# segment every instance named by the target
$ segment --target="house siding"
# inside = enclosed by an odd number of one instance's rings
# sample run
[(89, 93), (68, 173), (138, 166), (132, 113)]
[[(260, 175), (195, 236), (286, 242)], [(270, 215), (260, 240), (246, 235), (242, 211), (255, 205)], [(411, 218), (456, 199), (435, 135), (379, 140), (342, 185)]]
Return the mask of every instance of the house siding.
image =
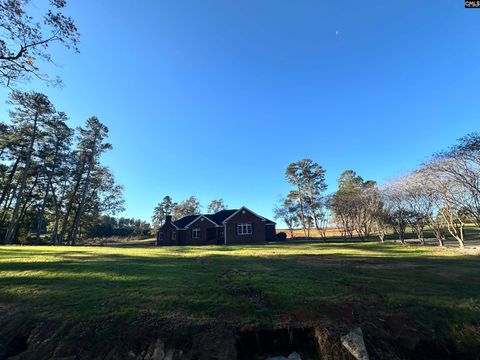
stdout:
[[(157, 234), (157, 246), (173, 246), (178, 245), (178, 230), (177, 233), (177, 238), (176, 240), (172, 240), (172, 232), (177, 230), (176, 229), (171, 223), (165, 223), (165, 224), (161, 226), (158, 233)], [(161, 240), (160, 236), (160, 232), (164, 233), (163, 234), (163, 238)]]
[[(265, 221), (247, 210), (241, 210), (231, 218), (226, 221), (226, 245), (237, 244), (247, 244), (262, 243), (267, 241), (267, 232), (266, 228)], [(237, 235), (237, 223), (252, 223), (252, 235)]]
[[(188, 227), (185, 231), (185, 245), (216, 245), (218, 242), (218, 227), (208, 220), (202, 217), (198, 219)], [(196, 239), (192, 238), (192, 231), (195, 227), (201, 230), (200, 238)], [(213, 238), (207, 238), (208, 231), (211, 231), (213, 235)]]
[(277, 240), (276, 233), (276, 229), (275, 224), (267, 224), (266, 226), (265, 224), (266, 236), (266, 240), (269, 241), (275, 241)]

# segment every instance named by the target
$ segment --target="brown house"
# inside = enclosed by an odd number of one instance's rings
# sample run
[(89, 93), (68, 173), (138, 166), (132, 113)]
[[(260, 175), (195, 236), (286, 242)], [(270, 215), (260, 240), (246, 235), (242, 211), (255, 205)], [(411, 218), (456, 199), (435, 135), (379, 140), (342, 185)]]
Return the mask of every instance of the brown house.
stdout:
[(275, 222), (265, 218), (244, 207), (233, 210), (223, 210), (215, 214), (195, 215), (186, 216), (176, 221), (172, 221), (171, 216), (167, 216), (165, 222), (160, 228), (157, 234), (157, 246), (198, 245), (220, 245), (260, 243), (276, 240)]

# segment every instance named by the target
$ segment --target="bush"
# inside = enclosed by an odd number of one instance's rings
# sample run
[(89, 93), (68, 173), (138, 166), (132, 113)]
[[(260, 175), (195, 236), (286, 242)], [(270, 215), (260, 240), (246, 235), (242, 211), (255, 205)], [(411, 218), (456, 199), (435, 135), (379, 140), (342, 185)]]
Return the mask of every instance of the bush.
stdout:
[(285, 241), (287, 237), (287, 234), (284, 232), (280, 232), (276, 234), (277, 241), (282, 242), (280, 241)]

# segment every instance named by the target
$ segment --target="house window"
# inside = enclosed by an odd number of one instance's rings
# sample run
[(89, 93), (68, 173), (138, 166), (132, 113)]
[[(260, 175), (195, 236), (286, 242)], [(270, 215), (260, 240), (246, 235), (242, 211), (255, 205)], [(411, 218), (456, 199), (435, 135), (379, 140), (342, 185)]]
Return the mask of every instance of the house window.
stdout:
[(252, 224), (250, 223), (241, 223), (237, 224), (237, 235), (252, 235)]
[(176, 240), (177, 236), (177, 232), (174, 230), (172, 230), (172, 240)]
[(193, 229), (192, 230), (192, 239), (199, 239), (201, 235), (201, 229), (197, 228)]
[(161, 231), (159, 231), (158, 238), (159, 236), (159, 240), (163, 240), (163, 232)]

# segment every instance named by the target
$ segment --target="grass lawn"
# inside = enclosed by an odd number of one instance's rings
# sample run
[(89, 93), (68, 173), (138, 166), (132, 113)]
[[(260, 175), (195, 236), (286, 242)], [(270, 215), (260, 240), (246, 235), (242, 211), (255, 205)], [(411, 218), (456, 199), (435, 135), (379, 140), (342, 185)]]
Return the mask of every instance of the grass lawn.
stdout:
[(478, 256), (461, 255), (458, 251), (428, 247), (372, 243), (315, 243), (217, 247), (174, 247), (170, 248), (140, 247), (0, 247), (0, 319), (7, 322), (9, 314), (28, 316), (31, 321), (53, 321), (78, 325), (108, 321), (144, 319), (194, 324), (221, 322), (243, 326), (268, 326), (302, 322), (360, 322), (386, 315), (392, 316), (401, 315), (424, 332), (436, 337), (467, 343), (478, 340), (480, 325), (480, 260)]

